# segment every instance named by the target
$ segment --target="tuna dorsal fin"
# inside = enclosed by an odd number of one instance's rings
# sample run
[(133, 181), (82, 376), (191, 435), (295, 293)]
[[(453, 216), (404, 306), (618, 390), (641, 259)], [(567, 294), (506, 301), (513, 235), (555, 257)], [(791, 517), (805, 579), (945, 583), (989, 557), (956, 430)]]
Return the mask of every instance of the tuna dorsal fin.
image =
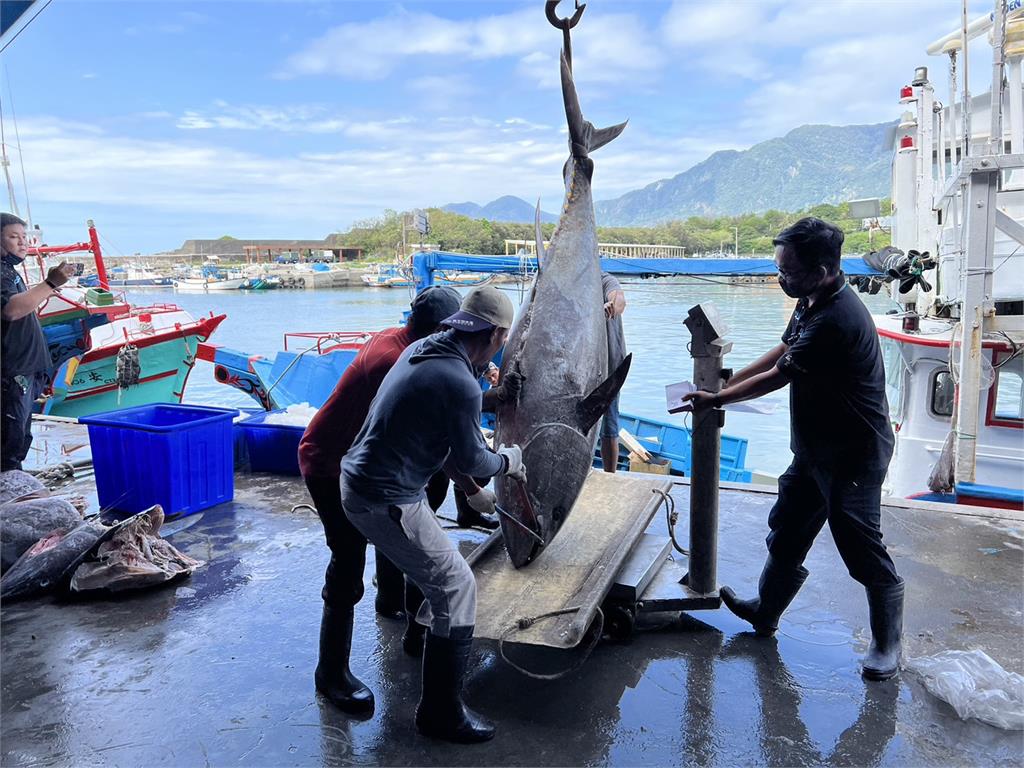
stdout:
[(583, 116), (570, 67), (566, 59), (564, 51), (561, 52), (561, 82), (572, 156), (579, 158), (587, 158), (590, 152), (608, 143), (622, 133), (628, 121), (605, 128), (596, 128), (588, 121)]
[(582, 433), (587, 433), (605, 413), (624, 383), (630, 367), (632, 354), (629, 354), (609, 377), (595, 388), (592, 392), (577, 405), (577, 413), (578, 425)]
[(538, 273), (543, 265), (545, 256), (544, 247), (544, 241), (541, 223), (541, 199), (538, 197), (535, 214), (535, 239), (538, 268)]

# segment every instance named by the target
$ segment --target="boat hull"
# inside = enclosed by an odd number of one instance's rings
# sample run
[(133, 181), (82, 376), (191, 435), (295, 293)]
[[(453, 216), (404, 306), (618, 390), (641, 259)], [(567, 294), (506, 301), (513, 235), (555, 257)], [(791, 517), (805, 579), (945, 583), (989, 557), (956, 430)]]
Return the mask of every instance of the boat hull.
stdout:
[(53, 396), (47, 401), (43, 412), (49, 415), (77, 417), (139, 405), (163, 402), (180, 402), (189, 374), (194, 366), (198, 345), (209, 337), (225, 317), (219, 316), (202, 319), (182, 328), (162, 331), (142, 339), (131, 339), (139, 351), (140, 379), (138, 384), (122, 389), (118, 389), (116, 373), (117, 354), (122, 344), (102, 346), (84, 353), (80, 361), (69, 361), (58, 370), (53, 386)]

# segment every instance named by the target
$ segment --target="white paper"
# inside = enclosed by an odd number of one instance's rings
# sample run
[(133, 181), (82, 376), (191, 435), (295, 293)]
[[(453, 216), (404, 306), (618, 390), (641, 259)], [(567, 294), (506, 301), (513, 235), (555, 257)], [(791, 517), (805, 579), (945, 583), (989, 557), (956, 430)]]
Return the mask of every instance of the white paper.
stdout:
[[(669, 413), (674, 413), (686, 411), (692, 411), (692, 401), (683, 401), (683, 396), (697, 390), (691, 381), (684, 381), (665, 386), (666, 393), (666, 406)], [(724, 405), (723, 409), (727, 411), (763, 414), (773, 414), (777, 409), (777, 404), (773, 403), (754, 400)]]

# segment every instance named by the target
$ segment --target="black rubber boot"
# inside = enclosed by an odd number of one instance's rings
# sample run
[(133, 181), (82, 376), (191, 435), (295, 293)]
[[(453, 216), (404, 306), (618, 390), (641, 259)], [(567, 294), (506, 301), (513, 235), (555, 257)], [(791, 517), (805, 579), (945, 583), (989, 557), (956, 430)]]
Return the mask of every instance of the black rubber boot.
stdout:
[(779, 619), (799, 591), (809, 574), (807, 570), (801, 566), (785, 568), (781, 566), (769, 555), (759, 580), (758, 597), (750, 600), (740, 600), (730, 587), (722, 587), (720, 593), (722, 600), (732, 613), (752, 625), (757, 635), (770, 638), (777, 631)]
[(457, 743), (477, 743), (487, 741), (493, 738), (495, 731), (493, 724), (466, 707), (462, 697), (463, 685), (472, 645), (473, 627), (457, 627), (451, 629), (449, 638), (443, 638), (431, 633), (427, 634), (423, 659), (422, 694), (416, 712), (415, 721), (417, 729), (424, 735)]
[(413, 584), (407, 581), (405, 588), (405, 603), (406, 629), (402, 639), (403, 649), (407, 655), (417, 658), (423, 657), (425, 637), (428, 627), (418, 623), (415, 619), (424, 598), (420, 590)]
[(872, 641), (868, 651), (862, 662), (862, 676), (867, 679), (879, 681), (891, 679), (898, 672), (902, 647), (901, 639), (902, 633), (905, 585), (902, 579), (892, 586), (866, 588), (869, 612), (869, 621), (872, 634)]
[(499, 522), (497, 519), (485, 516), (480, 513), (469, 504), (466, 493), (460, 488), (456, 487), (454, 495), (457, 511), (457, 516), (456, 521), (458, 526), (462, 528), (479, 527), (489, 530), (493, 530), (499, 528)]
[(375, 609), (378, 614), (386, 618), (400, 620), (405, 618), (404, 597), (405, 576), (391, 561), (378, 551), (376, 555), (376, 577), (375, 581), (377, 589), (375, 601)]
[(374, 697), (371, 691), (350, 672), (349, 661), (352, 639), (354, 610), (333, 608), (324, 605), (319, 640), (319, 660), (315, 673), (315, 688), (335, 705), (347, 713), (367, 717), (372, 716), (374, 709)]

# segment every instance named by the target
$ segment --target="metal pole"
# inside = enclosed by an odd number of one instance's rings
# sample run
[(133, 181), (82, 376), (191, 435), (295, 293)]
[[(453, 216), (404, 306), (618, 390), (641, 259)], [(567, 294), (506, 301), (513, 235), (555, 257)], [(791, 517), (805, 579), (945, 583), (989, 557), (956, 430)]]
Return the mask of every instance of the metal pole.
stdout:
[(1004, 67), (1005, 0), (996, 0), (993, 18), (993, 40), (992, 44), (993, 52), (993, 69), (990, 107), (991, 117), (990, 154), (1003, 154), (1003, 113)]
[(963, 56), (963, 91), (962, 106), (964, 131), (962, 157), (970, 156), (971, 130), (971, 100), (969, 88), (969, 70), (967, 0), (962, 0), (962, 21), (961, 36)]
[[(955, 439), (955, 481), (959, 483), (975, 481), (977, 439), (981, 398), (981, 372), (985, 318), (993, 311), (992, 290), (996, 205), (999, 172), (996, 167), (971, 171), (965, 196), (968, 207), (963, 225), (966, 229), (966, 253), (961, 286), (962, 305), (960, 337), (953, 341), (961, 346), (958, 373), (957, 428)], [(981, 160), (982, 165), (990, 164), (988, 160)]]
[[(697, 594), (708, 595), (717, 592), (717, 552), (721, 430), (724, 423), (724, 412), (720, 409), (702, 408), (694, 411), (691, 444), (690, 529), (690, 550), (687, 586)], [(722, 338), (726, 330), (713, 305), (703, 304), (690, 309), (686, 323), (691, 335), (690, 350), (694, 365), (694, 384), (699, 389), (715, 393), (721, 390), (723, 382), (723, 358), (733, 345)]]

